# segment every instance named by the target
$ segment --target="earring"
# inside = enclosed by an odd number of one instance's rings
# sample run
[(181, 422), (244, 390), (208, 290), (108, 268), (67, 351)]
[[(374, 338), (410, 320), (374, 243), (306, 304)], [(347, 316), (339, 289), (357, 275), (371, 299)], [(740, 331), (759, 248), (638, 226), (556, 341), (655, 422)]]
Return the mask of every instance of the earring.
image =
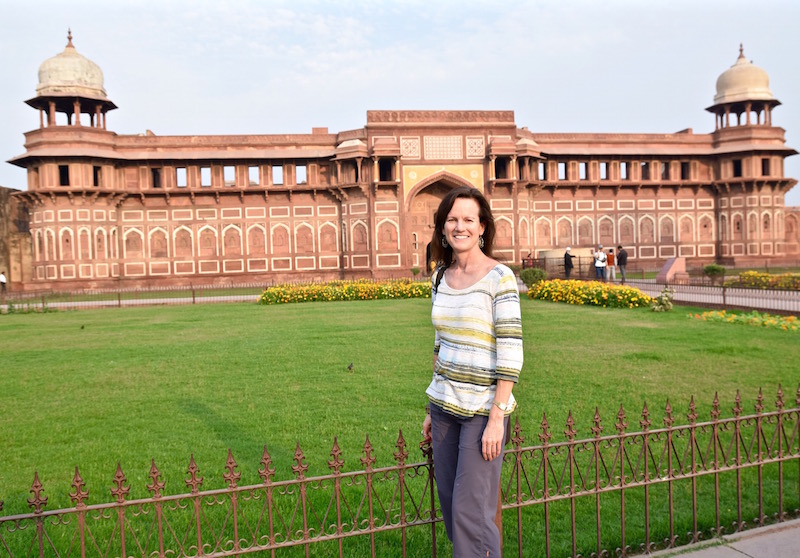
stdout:
[(448, 244), (446, 238), (444, 237), (442, 237), (441, 242), (442, 247), (444, 248), (448, 248)]
[(482, 250), (484, 248), (485, 242), (483, 237), (482, 234), (479, 238), (479, 246)]

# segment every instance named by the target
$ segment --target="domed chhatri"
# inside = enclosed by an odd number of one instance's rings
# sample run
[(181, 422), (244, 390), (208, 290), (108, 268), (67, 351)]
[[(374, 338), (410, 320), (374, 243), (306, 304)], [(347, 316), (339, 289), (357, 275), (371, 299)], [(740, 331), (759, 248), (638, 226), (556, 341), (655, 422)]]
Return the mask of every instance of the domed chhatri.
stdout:
[(40, 111), (40, 128), (64, 125), (57, 122), (57, 114), (66, 115), (66, 125), (82, 126), (81, 114), (87, 114), (89, 126), (106, 130), (106, 113), (117, 108), (115, 104), (107, 98), (104, 86), (104, 76), (99, 66), (87, 58), (78, 53), (73, 44), (71, 30), (68, 30), (68, 42), (63, 52), (46, 60), (40, 65), (38, 75), (39, 82), (36, 88), (36, 96), (26, 101), (28, 105)]
[(68, 43), (63, 52), (45, 61), (40, 65), (38, 73), (39, 83), (36, 89), (37, 96), (66, 96), (100, 100), (107, 100), (102, 71), (98, 65), (77, 52), (72, 42), (71, 30), (68, 30)]
[(740, 43), (739, 56), (735, 64), (719, 76), (716, 83), (716, 94), (714, 98), (714, 105), (747, 101), (771, 101), (775, 100), (769, 88), (769, 77), (766, 71), (747, 60), (743, 53), (743, 47)]

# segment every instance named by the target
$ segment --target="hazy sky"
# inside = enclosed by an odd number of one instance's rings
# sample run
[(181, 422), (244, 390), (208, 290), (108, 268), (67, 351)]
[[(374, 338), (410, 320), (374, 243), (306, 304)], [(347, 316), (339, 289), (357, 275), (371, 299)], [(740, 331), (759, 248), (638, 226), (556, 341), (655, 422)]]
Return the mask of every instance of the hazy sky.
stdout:
[[(150, 130), (159, 135), (309, 133), (312, 127), (327, 127), (333, 132), (364, 127), (367, 109), (418, 109), (514, 110), (517, 124), (538, 132), (628, 132), (669, 133), (692, 127), (697, 134), (714, 131), (714, 116), (704, 110), (713, 103), (717, 76), (737, 61), (740, 41), (746, 56), (769, 73), (772, 94), (784, 104), (773, 111), (773, 123), (786, 129), (787, 145), (800, 150), (800, 2), (793, 0), (619, 0), (363, 1), (83, 0), (57, 1), (0, 0), (0, 59), (3, 76), (0, 92), (0, 160), (24, 153), (24, 132), (38, 127), (38, 112), (23, 103), (35, 95), (39, 64), (65, 49), (67, 28), (71, 28), (76, 50), (102, 67), (107, 95), (119, 108), (108, 115), (108, 128), (123, 135)], [(0, 161), (0, 185), (25, 189), (25, 171)], [(786, 175), (800, 179), (800, 154), (787, 160)], [(787, 204), (800, 205), (800, 185), (787, 196)]]

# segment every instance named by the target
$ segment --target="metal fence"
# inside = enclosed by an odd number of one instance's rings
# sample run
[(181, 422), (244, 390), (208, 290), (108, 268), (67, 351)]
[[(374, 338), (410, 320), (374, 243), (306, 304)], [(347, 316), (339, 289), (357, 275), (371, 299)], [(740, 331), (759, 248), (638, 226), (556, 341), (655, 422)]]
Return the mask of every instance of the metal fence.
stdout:
[[(109, 308), (156, 305), (175, 305), (234, 302), (257, 302), (261, 293), (267, 286), (260, 284), (243, 284), (239, 285), (213, 285), (161, 288), (157, 289), (97, 290), (74, 291), (70, 292), (9, 293), (0, 300), (0, 312), (41, 312), (51, 310)], [(659, 283), (654, 280), (634, 279), (629, 276), (626, 284), (654, 297), (659, 295), (665, 287), (671, 290), (677, 303), (718, 308), (730, 308), (800, 314), (800, 291), (758, 289), (702, 284), (673, 284)], [(594, 279), (585, 273), (580, 276), (576, 272), (574, 279)]]
[[(505, 453), (501, 487), (506, 556), (625, 556), (707, 539), (793, 517), (800, 507), (800, 386), (790, 404), (779, 387), (773, 410), (767, 411), (760, 390), (752, 413), (745, 414), (738, 392), (729, 418), (723, 418), (717, 396), (710, 407), (710, 421), (700, 422), (693, 398), (688, 407), (685, 424), (679, 426), (668, 402), (660, 428), (655, 428), (646, 403), (638, 418), (639, 430), (628, 433), (628, 417), (621, 407), (611, 427), (604, 426), (597, 411), (591, 422), (591, 438), (580, 438), (571, 413), (566, 422), (563, 441), (555, 441), (546, 417), (541, 422), (537, 445), (528, 446), (517, 419), (509, 448)], [(391, 466), (378, 467), (369, 438), (363, 446), (360, 471), (343, 471), (344, 459), (336, 441), (331, 449), (327, 475), (311, 476), (301, 448), (296, 447), (291, 479), (277, 480), (272, 460), (265, 447), (258, 473), (263, 482), (240, 487), (238, 466), (229, 450), (223, 473), (224, 488), (202, 490), (204, 480), (192, 458), (188, 465), (185, 493), (168, 495), (155, 462), (149, 471), (148, 498), (129, 499), (130, 488), (122, 467), (118, 466), (107, 503), (89, 504), (90, 494), (77, 469), (72, 482), (71, 509), (46, 510), (48, 496), (35, 473), (27, 514), (0, 516), (0, 553), (10, 558), (25, 557), (223, 557), (259, 553), (271, 556), (436, 556), (443, 547), (430, 446), (420, 444), (423, 461), (408, 463), (409, 450), (401, 432)]]
[(732, 308), (796, 314), (800, 314), (800, 291), (795, 291), (702, 285), (670, 284), (653, 281), (631, 279), (626, 281), (626, 285), (637, 288), (649, 296), (656, 297), (665, 289), (671, 290), (675, 302), (692, 305), (720, 308)]
[[(0, 298), (0, 313), (11, 313), (44, 312), (52, 310), (110, 308), (162, 305), (181, 305), (207, 303), (246, 302), (257, 302), (260, 296), (265, 289), (279, 285), (292, 285), (305, 286), (314, 283), (309, 281), (285, 281), (269, 283), (238, 283), (135, 288), (103, 289), (85, 289), (69, 291), (10, 291)], [(363, 278), (351, 281), (378, 283), (385, 281), (428, 281), (426, 276), (409, 277), (402, 276), (383, 279)]]

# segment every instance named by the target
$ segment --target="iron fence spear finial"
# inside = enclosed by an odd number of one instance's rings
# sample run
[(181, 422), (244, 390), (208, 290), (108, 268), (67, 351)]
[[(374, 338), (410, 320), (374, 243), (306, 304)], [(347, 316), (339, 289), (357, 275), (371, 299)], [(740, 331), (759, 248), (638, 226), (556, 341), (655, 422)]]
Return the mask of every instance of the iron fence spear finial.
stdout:
[(118, 461), (117, 467), (113, 481), (114, 486), (110, 490), (111, 494), (116, 498), (117, 503), (124, 503), (126, 496), (128, 496), (130, 492), (130, 488), (124, 485), (127, 483), (127, 479), (121, 467), (121, 463)]
[(689, 413), (687, 414), (687, 418), (690, 424), (694, 425), (698, 416), (696, 412), (696, 406), (693, 395), (692, 395), (690, 399), (689, 408)]
[(735, 417), (740, 417), (742, 410), (741, 402), (741, 398), (739, 390), (737, 389), (734, 402), (734, 406), (732, 410)]
[(265, 444), (263, 451), (262, 457), (260, 462), (262, 466), (258, 473), (262, 480), (264, 484), (270, 484), (275, 473), (275, 470), (273, 466), (271, 457)]
[(625, 421), (626, 415), (622, 404), (620, 404), (619, 410), (617, 414), (617, 420), (615, 424), (615, 427), (619, 435), (623, 435), (629, 424)]
[(304, 463), (304, 455), (300, 447), (299, 442), (297, 442), (294, 457), (296, 464), (292, 466), (292, 470), (295, 474), (298, 480), (302, 480), (305, 479), (305, 473), (308, 469), (308, 465)]
[(29, 492), (33, 493), (33, 498), (27, 500), (29, 506), (33, 508), (35, 514), (40, 514), (43, 508), (47, 503), (48, 497), (42, 495), (43, 487), (38, 477), (38, 471), (35, 471), (33, 484)]
[(756, 403), (754, 407), (756, 414), (760, 414), (762, 413), (764, 409), (762, 388), (759, 388), (759, 390), (758, 395), (756, 399)]
[(407, 458), (409, 454), (406, 448), (406, 443), (402, 434), (402, 430), (400, 430), (397, 442), (396, 441), (395, 447), (397, 448), (393, 455), (396, 461), (400, 466), (404, 465)]
[(235, 470), (238, 466), (232, 454), (232, 451), (229, 447), (225, 467), (226, 471), (223, 475), (223, 479), (228, 483), (228, 488), (232, 489), (237, 487), (237, 483), (241, 478), (241, 474)]
[(85, 502), (88, 498), (88, 490), (84, 490), (85, 483), (79, 473), (78, 467), (76, 467), (72, 483), (74, 490), (69, 496), (75, 505), (76, 508), (82, 508), (86, 506)]
[(511, 440), (514, 445), (515, 449), (519, 449), (525, 441), (525, 437), (521, 433), (521, 426), (518, 415), (515, 419), (515, 423)]
[[(539, 440), (546, 446), (552, 438), (552, 435), (550, 434), (548, 422), (546, 418), (546, 413), (543, 413), (543, 417), (540, 426), (541, 432), (538, 436)], [(517, 426), (519, 423), (517, 419)]]
[(574, 427), (574, 420), (572, 416), (571, 409), (568, 413), (568, 417), (566, 423), (567, 428), (564, 432), (565, 436), (567, 437), (569, 441), (573, 441), (576, 434), (577, 433)]
[(334, 474), (339, 475), (344, 463), (342, 456), (342, 452), (338, 444), (338, 437), (334, 436), (334, 443), (330, 453), (332, 459), (327, 462), (329, 467), (333, 472)]
[(602, 434), (603, 428), (601, 424), (601, 418), (599, 414), (599, 409), (600, 408), (596, 407), (595, 412), (593, 419), (594, 424), (591, 430), (595, 438), (599, 438)]
[(717, 391), (715, 392), (714, 399), (712, 403), (711, 417), (713, 421), (718, 421), (720, 414), (720, 405)]
[(641, 420), (639, 421), (641, 428), (642, 426), (643, 431), (647, 432), (652, 422), (649, 417), (649, 411), (646, 402), (644, 402), (643, 409), (641, 413)]
[(159, 498), (162, 496), (161, 492), (165, 487), (165, 482), (158, 479), (162, 475), (156, 466), (154, 459), (152, 463), (149, 475), (152, 481), (151, 484), (147, 485), (148, 490), (153, 493), (153, 498)]
[(369, 435), (367, 435), (362, 452), (363, 452), (364, 456), (360, 461), (365, 467), (368, 472), (372, 470), (372, 467), (376, 460), (376, 458), (372, 455), (373, 447), (369, 438)]
[(187, 470), (189, 478), (184, 480), (186, 485), (191, 488), (191, 494), (197, 494), (203, 483), (203, 477), (199, 476), (199, 469), (192, 454), (190, 457), (190, 463)]
[(674, 420), (672, 416), (672, 408), (668, 398), (667, 398), (665, 409), (665, 416), (663, 420), (664, 425), (669, 428), (674, 424)]

